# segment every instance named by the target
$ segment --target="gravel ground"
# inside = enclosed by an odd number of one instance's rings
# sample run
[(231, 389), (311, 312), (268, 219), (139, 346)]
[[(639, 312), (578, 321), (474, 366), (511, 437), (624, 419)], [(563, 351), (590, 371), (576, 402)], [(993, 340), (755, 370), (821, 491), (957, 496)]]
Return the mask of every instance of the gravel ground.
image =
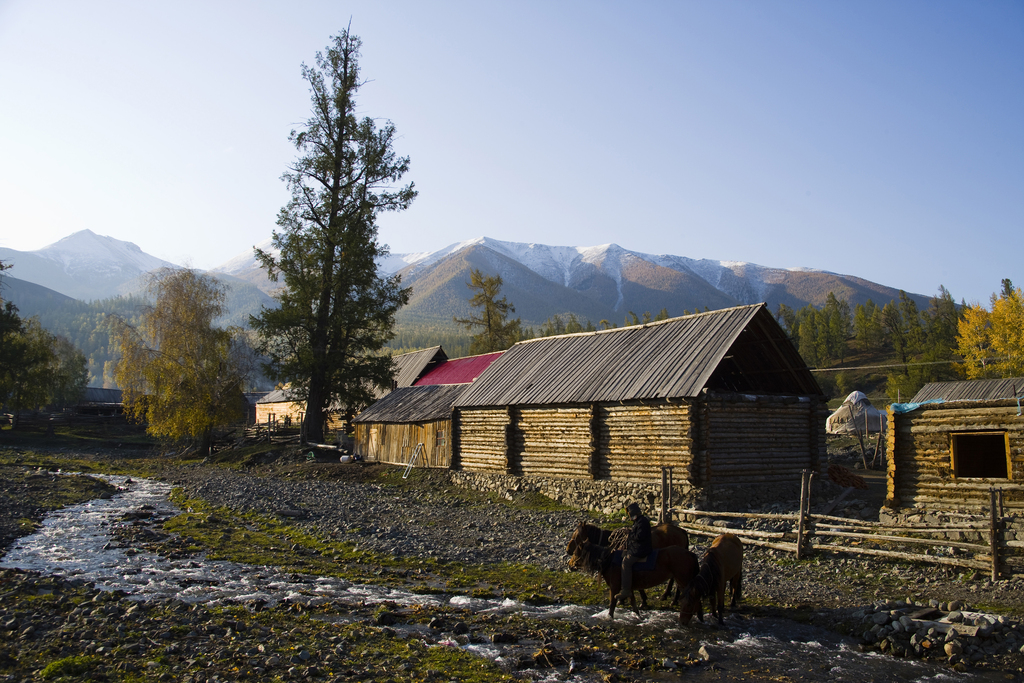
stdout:
[[(317, 534), (354, 540), (362, 548), (399, 556), (416, 556), (463, 563), (521, 562), (556, 571), (566, 570), (564, 547), (582, 513), (564, 510), (539, 510), (510, 503), (495, 503), (481, 495), (449, 486), (443, 472), (417, 472), (406, 481), (392, 476), (386, 486), (379, 483), (383, 465), (312, 463), (296, 454), (242, 470), (165, 462), (158, 476), (183, 488), (187, 496), (238, 510), (288, 515)], [(857, 635), (878, 625), (864, 647), (878, 647), (887, 634), (891, 648), (911, 648), (891, 634), (898, 616), (930, 603), (943, 608), (979, 609), (1008, 617), (1024, 614), (1024, 581), (1021, 577), (992, 583), (971, 572), (831, 555), (797, 563), (786, 553), (747, 546), (744, 558), (744, 611), (747, 616), (781, 616)], [(116, 640), (118, 621), (132, 605), (119, 598), (110, 606), (82, 585), (57, 583), (5, 571), (0, 578), (0, 593), (13, 598), (24, 593), (64, 595), (50, 626), (93, 644), (88, 656), (124, 646)], [(0, 467), (0, 533), (5, 541), (24, 528), (23, 518), (39, 519), (45, 507), (36, 502), (41, 487), (56, 486), (52, 477)], [(266, 626), (227, 622), (200, 609), (183, 610), (180, 605), (160, 605), (145, 609), (159, 613), (150, 619), (144, 636), (133, 635), (132, 642), (159, 641), (167, 634), (204, 622), (211, 633), (249, 632), (251, 650), (267, 640)], [(1004, 619), (1005, 625), (994, 625), (993, 641), (963, 642), (976, 657), (951, 657), (950, 664), (1000, 670), (1007, 680), (1023, 680), (1024, 654), (1016, 648), (1024, 644), (1014, 619)], [(0, 609), (0, 635), (42, 645), (46, 616), (8, 600)], [(0, 681), (22, 681), (21, 661), (9, 644), (0, 649)], [(204, 655), (211, 660), (239, 660), (238, 648), (178, 658), (191, 672)], [(626, 665), (611, 680), (663, 680)], [(317, 668), (305, 661), (290, 660), (289, 676), (316, 677)], [(352, 667), (342, 680), (364, 680), (379, 664)], [(74, 614), (71, 594), (97, 602), (96, 608)], [(247, 655), (250, 667), (265, 668), (267, 657)], [(156, 664), (165, 680), (179, 680), (158, 658)], [(320, 644), (321, 667), (330, 655), (324, 653), (339, 643)], [(121, 675), (146, 665), (129, 658)], [(64, 644), (56, 652), (72, 658), (79, 651)], [(190, 674), (181, 680), (219, 680), (215, 677)], [(361, 622), (370, 623), (379, 616), (367, 611)], [(118, 679), (110, 670), (97, 680)], [(692, 541), (698, 552), (707, 538)], [(4, 677), (4, 669), (19, 672)]]

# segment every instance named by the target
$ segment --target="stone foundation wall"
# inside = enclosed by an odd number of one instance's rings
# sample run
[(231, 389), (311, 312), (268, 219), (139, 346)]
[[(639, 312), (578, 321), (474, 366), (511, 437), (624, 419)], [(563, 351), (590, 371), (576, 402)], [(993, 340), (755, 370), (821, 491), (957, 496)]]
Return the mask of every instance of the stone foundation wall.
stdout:
[[(989, 519), (987, 515), (972, 514), (965, 510), (938, 511), (907, 508), (903, 509), (883, 508), (879, 512), (879, 522), (896, 527), (904, 526), (908, 524), (928, 524), (938, 527), (954, 525), (962, 525), (966, 522), (985, 525), (983, 529), (976, 532), (956, 531), (946, 532), (946, 537), (950, 540), (978, 543), (988, 543), (990, 539), (988, 529)], [(1024, 546), (1024, 517), (1013, 516), (1008, 517), (1003, 532), (1003, 539), (1012, 547), (1020, 548)]]
[[(572, 508), (610, 514), (620, 513), (629, 502), (637, 502), (653, 520), (660, 510), (661, 482), (635, 482), (508, 475), (454, 470), (449, 472), (450, 480), (454, 485), (473, 490), (495, 493), (511, 501), (517, 494), (536, 492)], [(724, 510), (746, 510), (751, 506), (756, 507), (783, 502), (783, 507), (797, 507), (800, 487), (799, 481), (789, 485), (732, 487), (724, 486), (705, 489), (674, 481), (672, 501), (674, 509)], [(814, 500), (826, 500), (820, 487), (815, 485)]]
[[(615, 514), (623, 511), (628, 502), (637, 502), (652, 520), (657, 516), (660, 507), (661, 487), (660, 483), (537, 477), (461, 471), (451, 471), (448, 476), (454, 485), (478, 491), (492, 492), (511, 500), (518, 494), (534, 492), (539, 493), (559, 503), (576, 509), (596, 511), (605, 514)], [(673, 485), (673, 500), (676, 507), (681, 505), (690, 506), (692, 499), (699, 495), (700, 491), (684, 483)]]

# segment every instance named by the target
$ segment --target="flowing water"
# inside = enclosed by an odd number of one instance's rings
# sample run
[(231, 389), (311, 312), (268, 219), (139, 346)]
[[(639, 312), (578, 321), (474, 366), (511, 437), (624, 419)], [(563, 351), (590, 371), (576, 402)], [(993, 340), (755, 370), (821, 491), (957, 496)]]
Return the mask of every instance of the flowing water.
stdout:
[[(565, 619), (591, 623), (607, 618), (607, 611), (576, 605), (529, 606), (510, 600), (487, 600), (461, 596), (421, 595), (400, 590), (355, 584), (341, 579), (282, 573), (273, 568), (194, 558), (176, 560), (120, 547), (109, 531), (126, 516), (144, 509), (166, 519), (179, 511), (168, 501), (169, 486), (157, 481), (108, 476), (103, 478), (123, 490), (109, 500), (96, 500), (58, 510), (47, 516), (38, 532), (15, 541), (0, 560), (1, 567), (24, 569), (92, 583), (102, 590), (122, 590), (134, 599), (176, 598), (189, 603), (260, 602), (271, 605), (284, 600), (314, 605), (327, 601), (346, 604), (388, 602), (404, 605), (450, 605), (482, 614), (522, 613), (540, 619)], [(828, 631), (782, 619), (729, 617), (726, 624), (733, 637), (732, 642), (719, 642), (717, 627), (696, 625), (710, 634), (706, 645), (714, 663), (667, 673), (665, 680), (724, 681), (764, 680), (847, 681), (985, 681), (978, 675), (958, 674), (931, 664), (857, 651), (856, 642)], [(657, 610), (645, 613), (639, 625), (671, 634), (678, 628), (675, 612)], [(535, 681), (556, 680), (583, 683), (595, 679), (563, 667), (555, 674), (535, 672)], [(464, 646), (478, 655), (499, 661), (508, 651), (494, 644)], [(620, 609), (617, 620), (637, 622), (635, 614)], [(687, 640), (693, 633), (680, 631), (680, 640)]]

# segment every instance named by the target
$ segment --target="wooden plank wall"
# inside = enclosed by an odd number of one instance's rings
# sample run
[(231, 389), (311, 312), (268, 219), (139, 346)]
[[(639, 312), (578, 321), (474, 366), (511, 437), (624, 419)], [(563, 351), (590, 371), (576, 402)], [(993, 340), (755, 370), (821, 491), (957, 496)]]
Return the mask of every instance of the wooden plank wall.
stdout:
[(824, 444), (824, 421), (826, 413), (821, 402), (787, 397), (726, 395), (712, 395), (707, 400), (706, 410), (702, 416), (704, 421), (702, 438), (706, 444), (701, 463), (702, 485), (733, 486), (799, 482), (804, 469), (818, 470)]
[[(451, 420), (440, 420), (423, 423), (356, 423), (355, 437), (356, 451), (365, 458), (387, 463), (403, 465), (407, 464), (417, 443), (424, 443), (423, 457), (417, 461), (416, 467), (448, 468), (451, 464)], [(437, 433), (443, 430), (445, 437), (442, 444), (438, 445)]]
[(480, 409), (460, 409), (456, 415), (458, 444), (455, 460), (460, 468), (475, 471), (507, 473), (508, 467), (508, 450), (506, 442), (506, 429), (510, 424), (509, 410), (504, 408)]
[(582, 478), (591, 479), (591, 446), (590, 425), (592, 413), (588, 406), (555, 408), (524, 408), (513, 411), (513, 428), (510, 432), (510, 472), (518, 475)]
[[(887, 450), (888, 458), (888, 504), (923, 507), (936, 510), (961, 508), (978, 511), (989, 508), (990, 500), (989, 488), (993, 486), (1004, 489), (1004, 508), (1024, 509), (1024, 417), (1018, 416), (1016, 403), (1011, 401), (926, 404), (908, 413), (897, 414), (890, 410), (888, 414)], [(1011, 479), (952, 478), (949, 433), (964, 431), (1006, 431), (1009, 436), (1011, 464)]]
[(283, 426), (285, 417), (289, 415), (292, 419), (293, 426), (298, 427), (307, 404), (300, 402), (279, 402), (277, 403), (256, 403), (256, 423), (264, 425), (267, 423), (269, 415), (273, 415), (276, 422), (279, 426)]
[(595, 408), (595, 477), (601, 479), (661, 482), (661, 466), (675, 467), (673, 475), (678, 479), (684, 479), (689, 475), (693, 454), (693, 424), (691, 418), (692, 406), (688, 403), (668, 403), (621, 405), (602, 405)]

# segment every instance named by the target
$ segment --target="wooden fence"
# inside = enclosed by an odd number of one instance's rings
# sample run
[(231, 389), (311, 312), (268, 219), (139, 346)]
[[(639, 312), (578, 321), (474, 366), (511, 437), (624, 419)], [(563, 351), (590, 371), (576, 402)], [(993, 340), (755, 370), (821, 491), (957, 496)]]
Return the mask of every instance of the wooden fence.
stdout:
[[(810, 514), (809, 507), (812, 473), (805, 470), (798, 512), (785, 514), (724, 512), (674, 508), (663, 504), (662, 519), (678, 519), (677, 524), (693, 536), (714, 537), (727, 532), (739, 536), (744, 543), (794, 553), (798, 559), (810, 552), (844, 553), (960, 567), (989, 571), (993, 582), (1001, 576), (1024, 573), (1024, 562), (1013, 549), (1023, 547), (1024, 543), (1005, 540), (1005, 528), (1018, 520), (1004, 514), (1001, 490), (990, 489), (990, 504), (987, 518), (960, 514), (958, 523), (940, 526), (924, 523), (893, 525), (822, 514)], [(664, 496), (663, 503), (670, 503)]]

